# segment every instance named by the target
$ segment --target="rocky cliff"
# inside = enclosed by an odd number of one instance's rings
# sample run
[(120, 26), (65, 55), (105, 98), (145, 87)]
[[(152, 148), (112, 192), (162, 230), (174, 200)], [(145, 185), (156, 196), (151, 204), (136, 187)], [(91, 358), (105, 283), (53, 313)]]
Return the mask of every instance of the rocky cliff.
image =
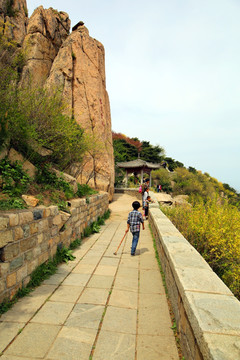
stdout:
[(105, 54), (103, 45), (98, 41), (90, 37), (88, 30), (82, 22), (78, 23), (70, 34), (70, 21), (67, 13), (50, 8), (46, 10), (40, 5), (28, 20), (27, 15), (27, 5), (25, 0), (0, 0), (0, 19), (7, 20), (12, 24), (11, 35), (24, 50), (27, 59), (22, 76), (22, 84), (30, 80), (31, 84), (61, 89), (64, 101), (67, 105), (67, 114), (74, 117), (88, 135), (88, 140), (91, 145), (83, 164), (75, 164), (68, 171), (82, 183), (86, 182), (95, 187), (109, 192), (111, 199), (114, 188), (114, 164), (111, 127), (111, 120), (109, 100), (106, 89), (105, 68)]
[(23, 47), (26, 58), (27, 64), (24, 68), (23, 71), (22, 81), (24, 82), (30, 79), (33, 84), (43, 86), (48, 78), (53, 62), (56, 57), (61, 46), (69, 34), (70, 28), (70, 21), (67, 13), (63, 12), (59, 12), (51, 8), (49, 9), (45, 9), (40, 5), (34, 12), (29, 20), (26, 35), (23, 42)]
[(17, 0), (19, 1), (11, 0), (0, 0), (0, 22), (1, 26), (7, 34), (9, 38), (16, 41), (18, 46), (21, 46), (23, 42), (26, 35), (28, 20), (28, 16), (26, 0)]

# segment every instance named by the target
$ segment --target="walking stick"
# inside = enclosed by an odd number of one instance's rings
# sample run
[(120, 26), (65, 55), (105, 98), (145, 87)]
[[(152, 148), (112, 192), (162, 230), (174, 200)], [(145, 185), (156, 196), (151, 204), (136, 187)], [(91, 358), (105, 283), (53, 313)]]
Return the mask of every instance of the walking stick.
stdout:
[(116, 252), (112, 253), (115, 255), (117, 255), (117, 251), (118, 251), (127, 233), (127, 231), (126, 231), (116, 251)]

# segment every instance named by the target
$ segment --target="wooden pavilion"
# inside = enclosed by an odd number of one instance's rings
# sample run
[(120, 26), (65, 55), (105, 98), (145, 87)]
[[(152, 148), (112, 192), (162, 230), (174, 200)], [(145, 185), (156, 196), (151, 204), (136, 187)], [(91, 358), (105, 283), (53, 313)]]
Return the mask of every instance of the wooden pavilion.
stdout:
[(150, 183), (150, 187), (151, 185), (151, 171), (154, 170), (158, 169), (162, 166), (158, 163), (151, 163), (146, 161), (139, 158), (137, 159), (132, 161), (126, 162), (118, 162), (117, 165), (120, 169), (121, 168), (125, 169), (126, 173), (126, 183), (128, 182), (128, 178), (129, 174), (133, 174), (136, 175), (140, 174), (141, 176), (141, 183), (143, 183), (143, 174), (145, 173), (149, 175)]

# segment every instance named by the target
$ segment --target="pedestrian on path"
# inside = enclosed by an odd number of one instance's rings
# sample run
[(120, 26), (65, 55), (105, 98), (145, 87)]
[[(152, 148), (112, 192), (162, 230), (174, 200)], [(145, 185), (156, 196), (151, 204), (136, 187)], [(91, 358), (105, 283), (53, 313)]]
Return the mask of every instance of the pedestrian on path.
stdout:
[(149, 178), (147, 178), (144, 182), (143, 180), (142, 189), (141, 187), (142, 193), (142, 207), (144, 210), (144, 195), (147, 189), (149, 189)]
[(142, 214), (137, 210), (141, 207), (140, 203), (138, 201), (134, 201), (132, 204), (133, 209), (134, 210), (129, 213), (127, 223), (127, 227), (126, 232), (128, 232), (130, 228), (130, 230), (133, 236), (132, 243), (131, 252), (131, 256), (134, 256), (138, 242), (140, 233), (140, 225), (142, 222), (142, 227), (144, 231), (144, 222)]
[(150, 202), (154, 202), (148, 194), (147, 198), (144, 203), (144, 211), (145, 219), (148, 219), (149, 205)]
[(145, 192), (144, 190), (143, 199), (143, 209), (145, 209), (145, 203), (147, 199), (147, 198), (149, 195), (149, 188), (146, 188)]

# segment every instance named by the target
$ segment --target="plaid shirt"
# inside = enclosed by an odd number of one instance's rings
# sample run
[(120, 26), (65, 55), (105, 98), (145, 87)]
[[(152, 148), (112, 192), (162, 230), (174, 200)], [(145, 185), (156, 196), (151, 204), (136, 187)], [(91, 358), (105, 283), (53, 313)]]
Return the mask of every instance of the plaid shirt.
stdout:
[(132, 233), (135, 232), (139, 232), (140, 230), (140, 223), (144, 223), (142, 215), (139, 211), (135, 210), (134, 210), (129, 213), (127, 222), (130, 226), (130, 230)]

